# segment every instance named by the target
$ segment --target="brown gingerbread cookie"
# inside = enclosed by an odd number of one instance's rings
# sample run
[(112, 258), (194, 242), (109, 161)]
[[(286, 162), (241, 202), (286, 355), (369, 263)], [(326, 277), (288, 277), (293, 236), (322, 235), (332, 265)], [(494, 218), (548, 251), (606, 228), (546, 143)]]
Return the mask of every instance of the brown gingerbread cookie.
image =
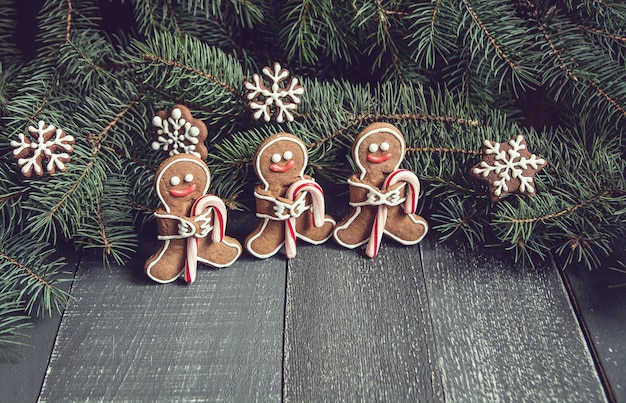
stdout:
[(256, 174), (261, 182), (255, 189), (254, 193), (256, 200), (256, 215), (259, 219), (257, 227), (247, 238), (245, 242), (246, 249), (253, 255), (259, 258), (267, 258), (276, 254), (284, 244), (287, 258), (293, 258), (296, 254), (296, 238), (315, 244), (323, 243), (331, 236), (335, 221), (332, 217), (324, 213), (324, 196), (321, 187), (309, 177), (303, 174), (308, 162), (308, 154), (305, 144), (296, 136), (286, 133), (279, 133), (271, 136), (261, 143), (256, 152), (254, 160)]
[(14, 148), (13, 155), (18, 161), (18, 165), (21, 169), (22, 174), (27, 177), (31, 177), (34, 174), (38, 176), (43, 176), (44, 172), (44, 168), (51, 175), (58, 171), (62, 172), (66, 170), (66, 164), (71, 160), (70, 155), (73, 151), (74, 137), (66, 134), (63, 130), (51, 125), (46, 125), (44, 121), (39, 121), (37, 127), (31, 126), (28, 127), (28, 132), (33, 141), (27, 136), (20, 133), (18, 136), (19, 141), (12, 140), (10, 144)]
[(160, 110), (152, 120), (154, 128), (153, 141), (151, 145), (155, 151), (160, 150), (169, 157), (181, 153), (191, 154), (203, 160), (207, 158), (208, 154), (207, 149), (204, 143), (208, 135), (208, 131), (206, 125), (200, 120), (194, 118), (188, 108), (183, 105), (176, 104), (168, 111)]
[(174, 281), (184, 272), (184, 279), (188, 282), (194, 282), (197, 263), (202, 263), (215, 267), (225, 267), (230, 265), (240, 256), (242, 249), (240, 243), (235, 239), (224, 235), (226, 220), (226, 209), (223, 202), (216, 196), (207, 194), (211, 178), (208, 167), (199, 157), (187, 154), (177, 154), (165, 160), (158, 168), (155, 177), (155, 189), (162, 205), (155, 213), (157, 222), (158, 238), (163, 243), (158, 251), (148, 258), (145, 264), (145, 270), (148, 276), (155, 281), (162, 283)]
[(244, 82), (244, 86), (247, 91), (246, 98), (254, 120), (262, 119), (268, 122), (273, 118), (276, 122), (281, 123), (285, 120), (292, 122), (294, 119), (294, 113), (301, 101), (301, 96), (305, 90), (298, 82), (298, 78), (293, 78), (285, 85), (291, 73), (286, 69), (282, 68), (280, 64), (276, 62), (272, 67), (266, 66), (262, 71), (264, 78), (257, 74), (252, 75), (252, 80)]
[(412, 245), (421, 241), (427, 232), (428, 226), (425, 220), (415, 213), (420, 189), (418, 179), (412, 172), (399, 168), (405, 154), (405, 141), (403, 136), (395, 126), (385, 123), (374, 123), (363, 129), (356, 137), (352, 149), (353, 159), (359, 171), (348, 179), (352, 209), (348, 216), (338, 223), (333, 234), (338, 244), (351, 249), (367, 243), (366, 254), (372, 258), (377, 255), (383, 234), (405, 245)]
[(531, 196), (535, 194), (534, 175), (543, 169), (548, 164), (545, 160), (528, 151), (526, 141), (523, 135), (519, 135), (505, 143), (499, 143), (487, 140), (483, 140), (482, 151), (482, 161), (472, 167), (469, 175), (488, 183), (491, 201), (495, 202), (508, 193), (517, 193)]

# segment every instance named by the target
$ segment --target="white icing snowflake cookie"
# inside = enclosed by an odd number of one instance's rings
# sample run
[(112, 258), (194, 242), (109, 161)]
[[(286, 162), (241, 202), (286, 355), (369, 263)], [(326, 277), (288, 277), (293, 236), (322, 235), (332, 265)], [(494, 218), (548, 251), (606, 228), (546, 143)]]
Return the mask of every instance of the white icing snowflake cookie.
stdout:
[(206, 126), (201, 120), (193, 118), (188, 108), (182, 105), (174, 105), (169, 112), (164, 110), (158, 112), (152, 120), (155, 130), (151, 146), (154, 151), (161, 150), (168, 156), (180, 154), (191, 154), (204, 160), (208, 157), (207, 149), (204, 143), (208, 135), (208, 131)]
[(253, 119), (258, 120), (262, 117), (268, 123), (273, 117), (278, 123), (282, 123), (285, 119), (290, 122), (294, 120), (293, 111), (294, 113), (301, 101), (300, 96), (305, 92), (304, 87), (298, 85), (298, 78), (291, 78), (288, 85), (284, 87), (283, 83), (288, 79), (290, 74), (287, 69), (283, 69), (279, 63), (274, 63), (273, 68), (265, 67), (262, 71), (263, 75), (268, 78), (269, 82), (268, 86), (259, 74), (254, 74), (251, 81), (247, 81), (243, 84), (247, 90), (246, 98), (249, 102), (248, 105), (252, 113)]
[(12, 140), (10, 144), (14, 148), (13, 153), (14, 157), (18, 160), (18, 165), (21, 169), (22, 174), (27, 177), (31, 177), (33, 173), (38, 176), (43, 176), (44, 172), (44, 168), (50, 174), (55, 174), (58, 170), (62, 172), (66, 170), (66, 165), (70, 160), (70, 155), (73, 151), (74, 137), (70, 135), (66, 135), (64, 131), (52, 125), (47, 126), (44, 121), (38, 121), (38, 127), (28, 126), (28, 132), (33, 141), (25, 135), (20, 133), (18, 136), (19, 141)]
[(471, 176), (487, 182), (489, 187), (491, 201), (496, 202), (507, 193), (516, 193), (528, 195), (535, 195), (534, 175), (546, 166), (547, 162), (528, 151), (523, 135), (519, 135), (505, 143), (498, 143), (487, 140), (483, 140), (482, 153), (483, 161), (473, 166), (470, 172)]

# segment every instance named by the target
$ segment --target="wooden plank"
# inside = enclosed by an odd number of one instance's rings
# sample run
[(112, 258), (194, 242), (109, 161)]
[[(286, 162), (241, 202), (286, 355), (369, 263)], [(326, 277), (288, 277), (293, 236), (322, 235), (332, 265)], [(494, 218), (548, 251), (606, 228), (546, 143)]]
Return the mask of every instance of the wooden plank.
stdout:
[[(28, 344), (24, 346), (16, 346), (9, 355), (9, 360), (0, 359), (0, 401), (13, 402), (35, 402), (38, 398), (61, 320), (61, 315), (55, 311), (51, 316), (32, 318), (33, 326), (20, 332), (27, 337), (21, 341)], [(62, 270), (69, 273), (63, 274), (63, 278), (72, 278), (77, 264), (78, 257), (76, 253), (58, 253), (53, 256), (54, 260), (61, 255), (66, 255), (66, 267)], [(73, 282), (68, 281), (59, 284), (59, 288), (67, 291)], [(58, 248), (62, 251), (71, 250), (71, 245), (63, 244)]]
[(442, 399), (440, 381), (433, 356), (432, 333), (418, 247), (404, 247), (389, 243), (384, 244), (378, 257), (373, 260), (365, 256), (362, 249), (350, 250), (340, 248), (330, 241), (323, 246), (298, 245), (297, 257), (289, 262), (285, 319), (285, 350), (284, 401), (436, 401)]
[(444, 394), (447, 401), (561, 401), (576, 402), (605, 401), (606, 397), (588, 349), (556, 268), (551, 265), (536, 268), (512, 264), (507, 260), (488, 255), (483, 251), (474, 251), (458, 241), (436, 246), (430, 239), (423, 246), (423, 263), (431, 316), (435, 334), (437, 354), (443, 381)]
[[(573, 294), (578, 311), (582, 317), (589, 342), (592, 343), (601, 374), (606, 383), (612, 400), (619, 402), (626, 402), (626, 339), (625, 335), (626, 311), (626, 275), (617, 271), (609, 270), (609, 267), (620, 267), (616, 261), (608, 260), (601, 268), (591, 271), (578, 264), (571, 265), (565, 270), (566, 278), (569, 288)], [(616, 253), (616, 257), (623, 259), (626, 242), (622, 242), (621, 250)]]
[(109, 271), (96, 261), (85, 262), (79, 266), (72, 292), (74, 298), (64, 315), (41, 395), (42, 401), (200, 401), (215, 400), (238, 401), (278, 401), (281, 397), (282, 365), (282, 341), (286, 263), (279, 258), (260, 261), (245, 254), (229, 268), (217, 270), (199, 267), (197, 281), (189, 286), (181, 281), (163, 285), (150, 282), (143, 273), (143, 264), (148, 252), (124, 267), (114, 267)]

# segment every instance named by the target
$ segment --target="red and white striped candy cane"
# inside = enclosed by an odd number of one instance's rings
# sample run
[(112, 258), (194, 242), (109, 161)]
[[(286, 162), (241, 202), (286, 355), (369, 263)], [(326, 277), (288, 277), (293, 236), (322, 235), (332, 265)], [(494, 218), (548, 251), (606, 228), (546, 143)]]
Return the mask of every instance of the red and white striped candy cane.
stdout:
[[(416, 175), (410, 171), (405, 169), (401, 169), (393, 172), (386, 178), (383, 184), (383, 189), (387, 189), (397, 183), (402, 182), (407, 183), (408, 187), (406, 195), (406, 200), (404, 204), (404, 210), (406, 214), (411, 214), (415, 213), (420, 189), (420, 184)], [(388, 205), (382, 204), (378, 206), (372, 229), (366, 250), (367, 256), (374, 258), (378, 253), (381, 241), (386, 223), (388, 211)]]
[[(324, 203), (324, 196), (322, 188), (314, 181), (307, 179), (303, 179), (295, 182), (288, 188), (286, 196), (289, 200), (295, 201), (296, 197), (300, 192), (305, 191), (309, 192), (312, 197), (312, 202), (313, 222), (316, 228), (324, 225), (325, 208)], [(286, 257), (290, 259), (296, 256), (296, 217), (290, 217), (286, 220), (285, 231), (285, 245)]]
[[(210, 208), (213, 210), (213, 218), (212, 240), (216, 243), (222, 242), (224, 237), (227, 217), (226, 207), (221, 199), (214, 195), (204, 195), (195, 201), (191, 210), (191, 215), (194, 216), (200, 215), (205, 209)], [(195, 281), (197, 268), (197, 258), (199, 239), (195, 236), (187, 239), (187, 246), (184, 278), (186, 282), (191, 283)]]

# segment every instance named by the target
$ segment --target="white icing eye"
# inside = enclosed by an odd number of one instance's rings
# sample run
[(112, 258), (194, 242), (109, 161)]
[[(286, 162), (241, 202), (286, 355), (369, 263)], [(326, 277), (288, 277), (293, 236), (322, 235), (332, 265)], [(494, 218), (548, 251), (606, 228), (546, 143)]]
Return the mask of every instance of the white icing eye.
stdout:
[(368, 148), (369, 152), (373, 153), (377, 152), (379, 148), (378, 144), (374, 143), (371, 143)]
[(194, 177), (191, 173), (189, 173), (184, 176), (184, 181), (187, 183), (189, 183), (193, 181)]
[(172, 176), (174, 177), (171, 177), (170, 182), (171, 185), (175, 186), (179, 185), (181, 181), (180, 177), (176, 176)]
[(293, 157), (293, 153), (290, 151), (285, 151), (283, 155), (283, 158), (287, 161), (291, 160)]
[(271, 160), (273, 163), (277, 163), (281, 161), (282, 157), (279, 153), (276, 153), (272, 155)]
[(380, 145), (380, 150), (384, 152), (388, 151), (390, 147), (389, 143), (387, 142), (382, 142)]

